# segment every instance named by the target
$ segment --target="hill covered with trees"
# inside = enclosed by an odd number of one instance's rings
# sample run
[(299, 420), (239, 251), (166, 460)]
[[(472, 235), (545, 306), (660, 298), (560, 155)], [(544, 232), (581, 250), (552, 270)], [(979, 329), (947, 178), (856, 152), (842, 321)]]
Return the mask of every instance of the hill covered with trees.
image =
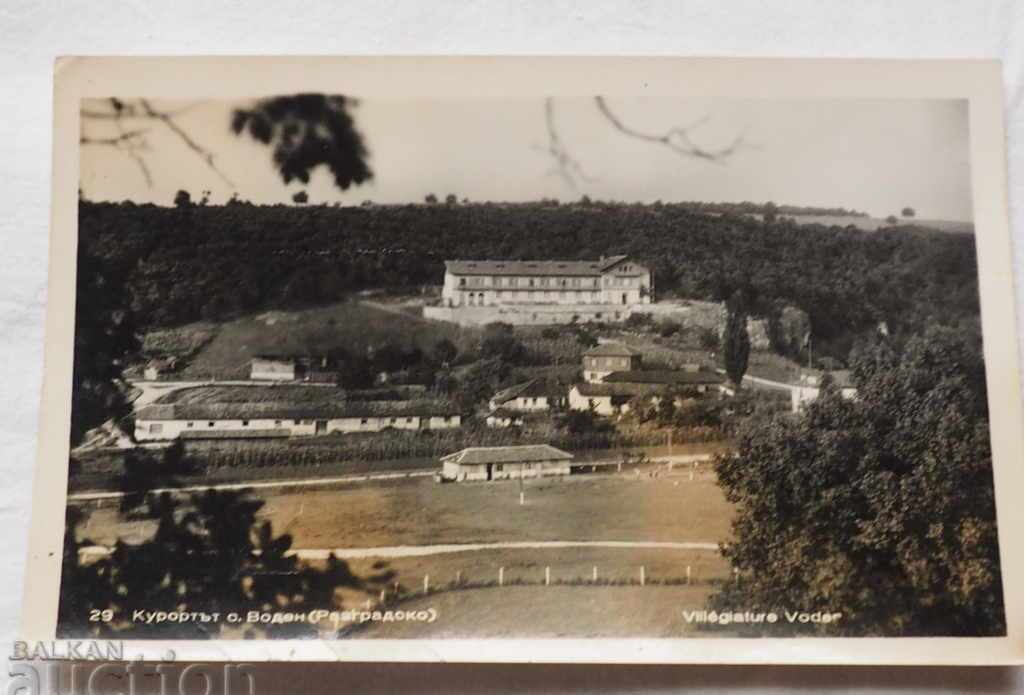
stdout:
[(315, 206), (260, 206), (238, 201), (219, 206), (192, 203), (186, 195), (175, 207), (82, 201), (78, 226), (82, 251), (98, 259), (109, 273), (126, 278), (124, 291), (139, 328), (177, 325), (201, 319), (217, 320), (271, 308), (291, 308), (333, 302), (364, 289), (411, 290), (441, 283), (446, 258), (579, 259), (626, 253), (653, 268), (656, 298), (677, 297), (721, 301), (739, 291), (753, 314), (773, 317), (786, 304), (798, 306), (810, 315), (817, 353), (845, 359), (855, 340), (884, 323), (894, 336), (918, 332), (928, 324), (954, 325), (976, 321), (979, 313), (974, 238), (907, 225), (869, 232), (847, 227), (798, 224), (787, 218), (765, 221), (742, 214), (700, 212), (693, 203), (640, 205), (581, 201), (577, 203), (446, 203), (347, 207)]

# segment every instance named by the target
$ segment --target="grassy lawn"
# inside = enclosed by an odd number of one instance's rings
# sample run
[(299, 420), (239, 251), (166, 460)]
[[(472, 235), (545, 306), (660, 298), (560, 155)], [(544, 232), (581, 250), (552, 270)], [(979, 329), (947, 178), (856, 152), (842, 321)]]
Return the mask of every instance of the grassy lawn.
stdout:
[(208, 323), (193, 324), (194, 329), (203, 339), (189, 340), (190, 326), (176, 329), (177, 343), (201, 346), (180, 375), (181, 379), (233, 379), (248, 378), (250, 358), (258, 354), (324, 354), (334, 348), (342, 348), (352, 353), (365, 354), (368, 347), (379, 347), (390, 342), (403, 347), (415, 345), (426, 351), (431, 350), (438, 340), (446, 338), (465, 350), (476, 343), (479, 330), (425, 319), (407, 311), (387, 311), (361, 302), (351, 301), (326, 306), (293, 311), (271, 311), (239, 318), (214, 326)]
[[(695, 636), (696, 626), (683, 621), (681, 610), (699, 610), (704, 607), (709, 588), (698, 586), (649, 586), (513, 586), (484, 588), (440, 593), (402, 602), (399, 606), (407, 610), (436, 609), (438, 616), (434, 623), (403, 622), (367, 623), (353, 631), (352, 638), (557, 638), (562, 637), (619, 638), (632, 637), (663, 638)], [(701, 636), (727, 636), (723, 631), (702, 632)]]
[[(525, 482), (525, 505), (519, 505), (519, 483), (514, 481), (486, 483), (437, 484), (430, 477), (309, 489), (259, 490), (257, 494), (267, 501), (259, 516), (272, 522), (275, 533), (290, 533), (295, 548), (331, 548), (513, 541), (614, 541), (717, 542), (727, 538), (732, 511), (714, 480), (714, 474), (706, 468), (692, 482), (687, 475), (659, 478), (625, 473), (617, 476), (581, 476)], [(152, 534), (151, 522), (123, 522), (111, 501), (93, 510), (81, 531), (95, 543), (109, 545), (119, 537), (131, 542)]]

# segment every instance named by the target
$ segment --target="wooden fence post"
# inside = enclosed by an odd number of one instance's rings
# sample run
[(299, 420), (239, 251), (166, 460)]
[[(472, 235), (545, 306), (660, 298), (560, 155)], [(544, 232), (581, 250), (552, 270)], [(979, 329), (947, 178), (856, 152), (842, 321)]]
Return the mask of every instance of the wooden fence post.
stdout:
[(598, 576), (598, 571), (596, 566), (593, 566), (592, 571), (592, 582), (597, 582)]
[(691, 566), (689, 565), (687, 566), (686, 567), (686, 581), (687, 585), (691, 585)]
[(499, 582), (499, 586), (503, 586), (504, 584), (504, 567), (500, 567), (499, 570), (498, 580)]
[(545, 584), (546, 586), (550, 584), (550, 566), (546, 566), (545, 571)]
[(425, 594), (429, 592), (429, 575), (425, 574), (423, 584), (423, 590)]
[(461, 571), (457, 569), (456, 574), (456, 584), (459, 585), (461, 584)]
[(641, 565), (640, 570), (640, 585), (643, 586), (645, 585), (645, 567)]

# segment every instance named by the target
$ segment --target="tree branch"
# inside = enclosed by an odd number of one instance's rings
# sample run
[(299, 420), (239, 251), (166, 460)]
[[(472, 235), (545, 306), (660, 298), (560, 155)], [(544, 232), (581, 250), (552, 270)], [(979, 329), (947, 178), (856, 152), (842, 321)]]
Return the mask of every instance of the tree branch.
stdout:
[(644, 141), (665, 146), (681, 156), (698, 158), (713, 162), (720, 163), (745, 144), (743, 133), (737, 136), (728, 146), (718, 149), (707, 149), (694, 143), (690, 132), (706, 122), (707, 118), (703, 118), (687, 127), (675, 127), (663, 134), (652, 134), (639, 131), (627, 125), (613, 113), (602, 96), (594, 96), (595, 103), (600, 113), (622, 134)]
[(217, 166), (214, 160), (214, 155), (196, 142), (175, 122), (170, 114), (164, 112), (156, 111), (146, 99), (141, 99), (140, 103), (146, 116), (160, 120), (173, 132), (217, 174), (227, 185), (234, 187), (233, 183)]
[(548, 97), (545, 102), (545, 119), (548, 136), (548, 145), (545, 151), (555, 161), (555, 168), (549, 173), (557, 173), (573, 190), (578, 190), (577, 179), (587, 182), (592, 182), (596, 179), (587, 175), (580, 163), (571, 155), (564, 145), (559, 135), (554, 116), (554, 98)]

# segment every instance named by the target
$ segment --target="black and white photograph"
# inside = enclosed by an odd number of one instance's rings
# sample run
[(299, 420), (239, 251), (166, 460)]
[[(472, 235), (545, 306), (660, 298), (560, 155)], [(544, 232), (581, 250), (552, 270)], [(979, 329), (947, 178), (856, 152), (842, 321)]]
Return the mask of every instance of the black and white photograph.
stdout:
[(1009, 634), (995, 482), (992, 380), (984, 337), (973, 172), (971, 103), (968, 98), (671, 95), (650, 92), (489, 96), (364, 96), (339, 81), (337, 90), (254, 90), (248, 97), (163, 97), (129, 91), (78, 100), (76, 235), (62, 251), (74, 257), (69, 413), (56, 637), (133, 640), (314, 640), (348, 642), (443, 640), (748, 640), (814, 638), (1005, 638)]

